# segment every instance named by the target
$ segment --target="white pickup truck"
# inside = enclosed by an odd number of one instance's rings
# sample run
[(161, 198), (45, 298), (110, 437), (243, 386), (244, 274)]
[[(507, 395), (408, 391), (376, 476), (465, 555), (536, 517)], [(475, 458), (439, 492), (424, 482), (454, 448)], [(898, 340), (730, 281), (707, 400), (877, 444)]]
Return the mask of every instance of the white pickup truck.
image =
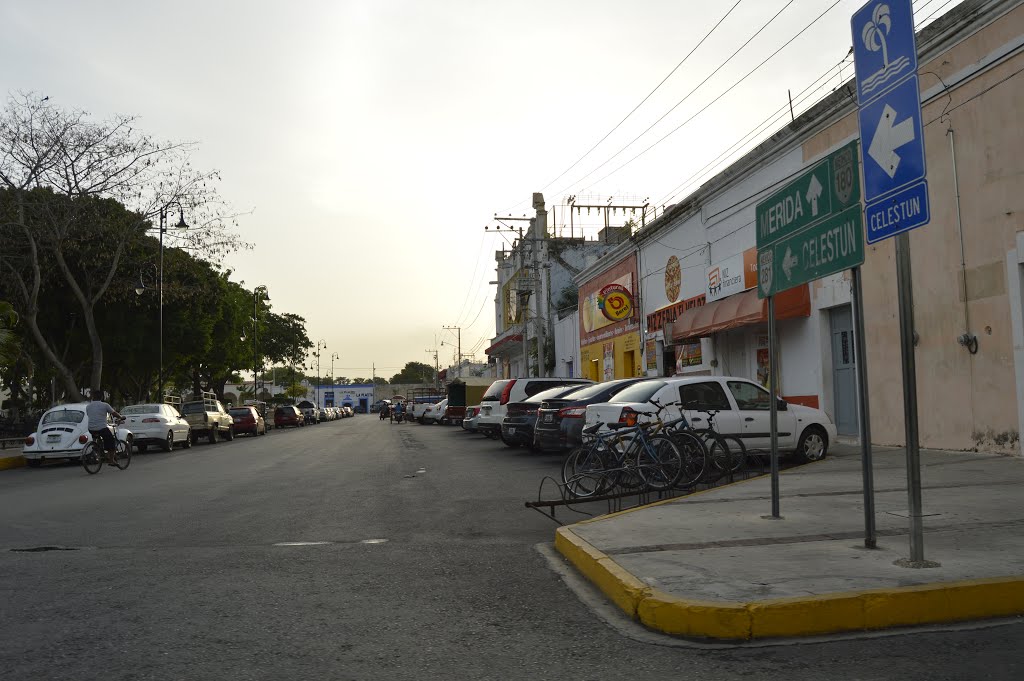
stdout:
[(233, 419), (213, 392), (205, 391), (200, 395), (195, 396), (193, 400), (184, 402), (180, 409), (182, 415), (189, 424), (193, 445), (197, 442), (199, 438), (205, 435), (210, 444), (215, 444), (221, 436), (230, 441), (234, 439)]

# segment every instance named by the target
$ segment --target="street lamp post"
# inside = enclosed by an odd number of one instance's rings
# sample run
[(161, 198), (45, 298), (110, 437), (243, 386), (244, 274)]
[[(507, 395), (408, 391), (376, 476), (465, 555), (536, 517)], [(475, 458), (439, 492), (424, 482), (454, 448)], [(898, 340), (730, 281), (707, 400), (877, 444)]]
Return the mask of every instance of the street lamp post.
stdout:
[(334, 385), (334, 378), (335, 380), (334, 371), (334, 359), (340, 359), (340, 355), (337, 353), (332, 353), (331, 358), (331, 371), (332, 385)]
[(258, 400), (258, 369), (260, 364), (259, 359), (257, 338), (258, 340), (258, 324), (257, 320), (258, 304), (262, 293), (262, 299), (269, 301), (270, 297), (266, 285), (258, 285), (253, 292), (254, 309), (253, 318), (253, 338), (254, 386), (253, 401)]
[(327, 345), (324, 340), (320, 340), (317, 344), (316, 356), (317, 364), (317, 386), (315, 392), (316, 405), (318, 409), (320, 408), (319, 393), (319, 389), (321, 381), (320, 370), (320, 361), (321, 349), (326, 349)]
[(158, 270), (159, 308), (159, 356), (158, 399), (162, 401), (164, 397), (163, 364), (163, 288), (164, 234), (167, 230), (167, 215), (170, 208), (175, 205), (179, 210), (179, 221), (175, 227), (182, 229), (187, 229), (188, 225), (183, 218), (183, 209), (180, 203), (172, 200), (160, 208), (159, 215), (159, 266)]

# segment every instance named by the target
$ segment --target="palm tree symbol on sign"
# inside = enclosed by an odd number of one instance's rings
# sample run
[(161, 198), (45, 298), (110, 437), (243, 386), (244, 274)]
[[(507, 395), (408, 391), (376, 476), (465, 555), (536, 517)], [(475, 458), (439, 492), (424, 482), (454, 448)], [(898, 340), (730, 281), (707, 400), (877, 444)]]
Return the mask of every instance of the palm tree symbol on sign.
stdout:
[(886, 38), (890, 33), (892, 26), (892, 20), (889, 5), (880, 2), (873, 10), (871, 21), (866, 22), (862, 31), (862, 42), (867, 49), (872, 52), (881, 51), (882, 61), (882, 68), (864, 80), (862, 86), (862, 90), (865, 95), (878, 88), (896, 76), (909, 65), (910, 61), (906, 55), (902, 55), (890, 64)]

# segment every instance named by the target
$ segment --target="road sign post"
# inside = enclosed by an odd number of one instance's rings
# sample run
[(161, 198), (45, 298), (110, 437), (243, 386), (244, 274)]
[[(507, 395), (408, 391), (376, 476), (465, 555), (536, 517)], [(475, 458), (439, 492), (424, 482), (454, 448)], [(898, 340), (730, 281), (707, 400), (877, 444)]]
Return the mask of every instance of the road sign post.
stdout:
[(930, 222), (930, 214), (919, 84), (917, 74), (917, 51), (911, 0), (870, 0), (851, 17), (857, 92), (868, 244), (896, 236), (897, 294), (899, 309), (903, 377), (909, 512), (911, 521), (910, 562), (917, 568), (924, 564), (914, 338), (913, 301), (908, 231)]
[(794, 180), (755, 206), (758, 256), (759, 297), (768, 299), (769, 389), (772, 398), (770, 403), (772, 512), (770, 518), (780, 518), (778, 452), (777, 397), (777, 341), (774, 296), (796, 286), (861, 264), (864, 259), (864, 233), (857, 142), (851, 142), (814, 164)]

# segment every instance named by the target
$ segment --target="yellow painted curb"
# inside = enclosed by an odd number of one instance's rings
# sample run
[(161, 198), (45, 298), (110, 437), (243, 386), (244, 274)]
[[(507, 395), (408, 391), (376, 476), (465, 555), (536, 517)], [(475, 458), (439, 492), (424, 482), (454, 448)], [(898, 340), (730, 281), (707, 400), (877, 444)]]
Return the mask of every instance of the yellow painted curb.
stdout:
[(555, 544), (556, 549), (623, 611), (631, 617), (636, 617), (638, 603), (651, 591), (649, 587), (577, 535), (569, 527), (561, 527), (556, 531)]
[(0, 458), (0, 470), (16, 468), (22, 467), (26, 465), (26, 461), (24, 457), (19, 455), (20, 456), (13, 456)]
[(759, 638), (794, 637), (991, 618), (1024, 614), (1024, 576), (939, 583), (915, 586), (838, 593), (750, 602), (704, 601), (681, 599), (648, 586), (567, 527), (556, 530), (555, 548), (625, 613), (653, 629), (670, 635), (733, 640)]

